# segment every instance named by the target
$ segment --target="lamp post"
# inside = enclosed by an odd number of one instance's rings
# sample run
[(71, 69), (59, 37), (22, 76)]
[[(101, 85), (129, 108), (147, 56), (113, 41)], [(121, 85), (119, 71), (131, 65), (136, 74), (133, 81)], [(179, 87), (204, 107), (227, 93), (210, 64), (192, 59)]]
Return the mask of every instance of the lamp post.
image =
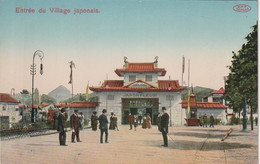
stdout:
[(34, 98), (33, 100), (34, 90), (34, 76), (36, 73), (36, 66), (34, 62), (35, 60), (35, 56), (38, 56), (39, 57), (41, 61), (40, 69), (40, 73), (42, 76), (43, 72), (43, 69), (42, 60), (44, 56), (44, 54), (41, 50), (37, 50), (33, 55), (33, 62), (30, 69), (30, 73), (32, 76), (32, 105), (31, 118), (31, 122), (34, 123), (36, 122), (37, 109), (34, 109), (33, 106), (34, 102), (33, 104)]

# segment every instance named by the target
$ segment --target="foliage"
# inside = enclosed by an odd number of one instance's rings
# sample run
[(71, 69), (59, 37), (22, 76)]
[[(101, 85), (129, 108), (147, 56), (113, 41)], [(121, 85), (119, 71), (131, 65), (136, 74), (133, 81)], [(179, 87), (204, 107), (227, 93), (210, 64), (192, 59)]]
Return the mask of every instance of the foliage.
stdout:
[(56, 104), (56, 100), (53, 98), (45, 94), (44, 93), (41, 97), (41, 103), (44, 104)]
[(29, 94), (28, 90), (24, 89), (19, 93), (24, 94)]
[(98, 97), (97, 97), (96, 93), (92, 93), (88, 95), (88, 100), (86, 101), (85, 98), (85, 94), (80, 94), (82, 93), (75, 95), (74, 94), (73, 98), (70, 98), (60, 103), (65, 103), (70, 104), (74, 102), (93, 102), (97, 102), (98, 101)]
[[(210, 95), (213, 91), (214, 93), (214, 90), (209, 88), (205, 88), (197, 86), (195, 87), (192, 89), (191, 88), (191, 93), (195, 94), (196, 98), (197, 103), (198, 102), (201, 102), (202, 101), (202, 97), (203, 98)], [(187, 100), (188, 95), (187, 90), (187, 88), (184, 92), (183, 90), (181, 97), (182, 95), (182, 100)], [(193, 89), (193, 93), (192, 91)]]
[(254, 112), (257, 110), (257, 87), (258, 89), (257, 82), (257, 72), (258, 62), (257, 64), (258, 59), (257, 54), (258, 54), (257, 45), (257, 24), (252, 27), (253, 31), (246, 36), (247, 43), (243, 44), (241, 49), (237, 53), (233, 52), (232, 65), (227, 67), (231, 70), (227, 78), (225, 90), (227, 91), (224, 97), (228, 102), (228, 106), (233, 109), (234, 112), (240, 112), (244, 105), (244, 99), (246, 98), (248, 105), (252, 108)]

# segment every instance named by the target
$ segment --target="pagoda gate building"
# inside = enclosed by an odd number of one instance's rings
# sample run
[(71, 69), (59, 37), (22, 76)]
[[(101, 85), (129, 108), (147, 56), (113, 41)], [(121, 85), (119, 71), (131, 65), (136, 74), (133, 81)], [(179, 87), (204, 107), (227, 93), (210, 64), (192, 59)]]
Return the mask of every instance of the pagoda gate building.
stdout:
[(181, 98), (181, 93), (184, 89), (180, 87), (178, 81), (174, 80), (158, 80), (158, 77), (165, 76), (166, 72), (165, 68), (158, 68), (157, 66), (158, 62), (156, 57), (156, 61), (149, 63), (130, 63), (125, 59), (125, 63), (123, 67), (114, 71), (118, 76), (123, 78), (123, 80), (108, 80), (104, 81), (102, 85), (98, 87), (90, 87), (89, 89), (97, 93), (98, 97), (99, 104), (96, 109), (99, 116), (103, 109), (107, 109), (108, 115), (112, 112), (116, 114), (118, 119), (118, 124), (128, 124), (128, 117), (130, 112), (133, 115), (143, 115), (148, 114), (151, 118), (153, 124), (157, 124), (157, 117), (159, 113), (162, 113), (161, 108), (165, 106), (170, 117), (170, 122), (175, 126), (179, 126), (184, 124), (184, 117), (185, 113), (182, 113)]

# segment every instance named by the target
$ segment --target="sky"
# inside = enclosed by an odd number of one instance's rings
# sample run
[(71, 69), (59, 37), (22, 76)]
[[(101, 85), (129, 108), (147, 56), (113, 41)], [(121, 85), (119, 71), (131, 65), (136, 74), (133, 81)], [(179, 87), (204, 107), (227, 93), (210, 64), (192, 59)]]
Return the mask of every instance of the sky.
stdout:
[[(161, 80), (169, 79), (182, 81), (182, 56), (185, 56), (185, 62), (184, 83), (188, 84), (188, 60), (190, 60), (190, 85), (211, 88), (216, 90), (224, 86), (223, 77), (228, 75), (229, 71), (227, 66), (231, 65), (232, 51), (237, 52), (246, 41), (244, 37), (252, 31), (251, 27), (257, 23), (257, 1), (217, 1), (203, 0), (199, 1), (191, 0), (161, 0), (77, 0), (73, 1), (67, 0), (0, 0), (0, 20), (1, 24), (0, 37), (0, 93), (9, 93), (13, 87), (16, 93), (26, 89), (31, 93), (32, 83), (32, 77), (30, 73), (30, 66), (33, 61), (33, 55), (36, 50), (40, 50), (44, 52), (43, 64), (44, 74), (40, 76), (39, 69), (41, 62), (39, 57), (35, 56), (36, 71), (34, 88), (38, 88), (40, 94), (47, 94), (61, 84), (70, 90), (72, 85), (68, 84), (70, 74), (69, 61), (73, 61), (76, 67), (73, 71), (73, 93), (84, 93), (88, 82), (90, 86), (97, 86), (105, 80), (118, 80), (123, 79), (115, 74), (115, 69), (122, 68), (124, 55), (128, 58), (128, 62), (153, 62), (155, 57), (158, 56), (158, 67), (166, 69), (167, 73)], [(245, 4), (252, 8), (247, 12), (238, 12), (233, 10), (234, 5)], [(74, 9), (89, 9), (98, 10), (98, 13), (74, 13)], [(34, 9), (36, 13), (17, 13), (15, 9)], [(50, 13), (53, 8), (70, 10), (70, 13)], [(39, 9), (45, 9), (47, 13), (38, 13)]]

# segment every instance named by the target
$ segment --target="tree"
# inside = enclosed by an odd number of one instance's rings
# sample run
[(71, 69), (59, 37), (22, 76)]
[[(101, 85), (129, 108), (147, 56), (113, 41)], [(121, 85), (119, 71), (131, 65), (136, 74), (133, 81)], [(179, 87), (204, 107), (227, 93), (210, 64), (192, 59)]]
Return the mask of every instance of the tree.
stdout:
[(230, 102), (228, 103), (229, 107), (233, 109), (234, 112), (240, 112), (244, 105), (244, 101), (246, 97), (246, 101), (252, 111), (252, 112), (256, 112), (258, 103), (257, 100), (258, 93), (257, 92), (258, 87), (257, 84), (257, 79), (258, 57), (257, 40), (258, 26), (257, 24), (252, 27), (252, 32), (248, 34), (245, 38), (247, 41), (237, 53), (233, 52), (232, 65), (227, 67), (231, 70), (228, 76), (228, 80), (226, 82), (226, 86), (225, 91), (226, 89), (225, 99)]
[(56, 100), (53, 98), (45, 94), (44, 93), (41, 97), (41, 101), (44, 105), (44, 103), (49, 104), (56, 104)]
[(29, 94), (28, 90), (24, 89), (19, 93), (22, 94)]

